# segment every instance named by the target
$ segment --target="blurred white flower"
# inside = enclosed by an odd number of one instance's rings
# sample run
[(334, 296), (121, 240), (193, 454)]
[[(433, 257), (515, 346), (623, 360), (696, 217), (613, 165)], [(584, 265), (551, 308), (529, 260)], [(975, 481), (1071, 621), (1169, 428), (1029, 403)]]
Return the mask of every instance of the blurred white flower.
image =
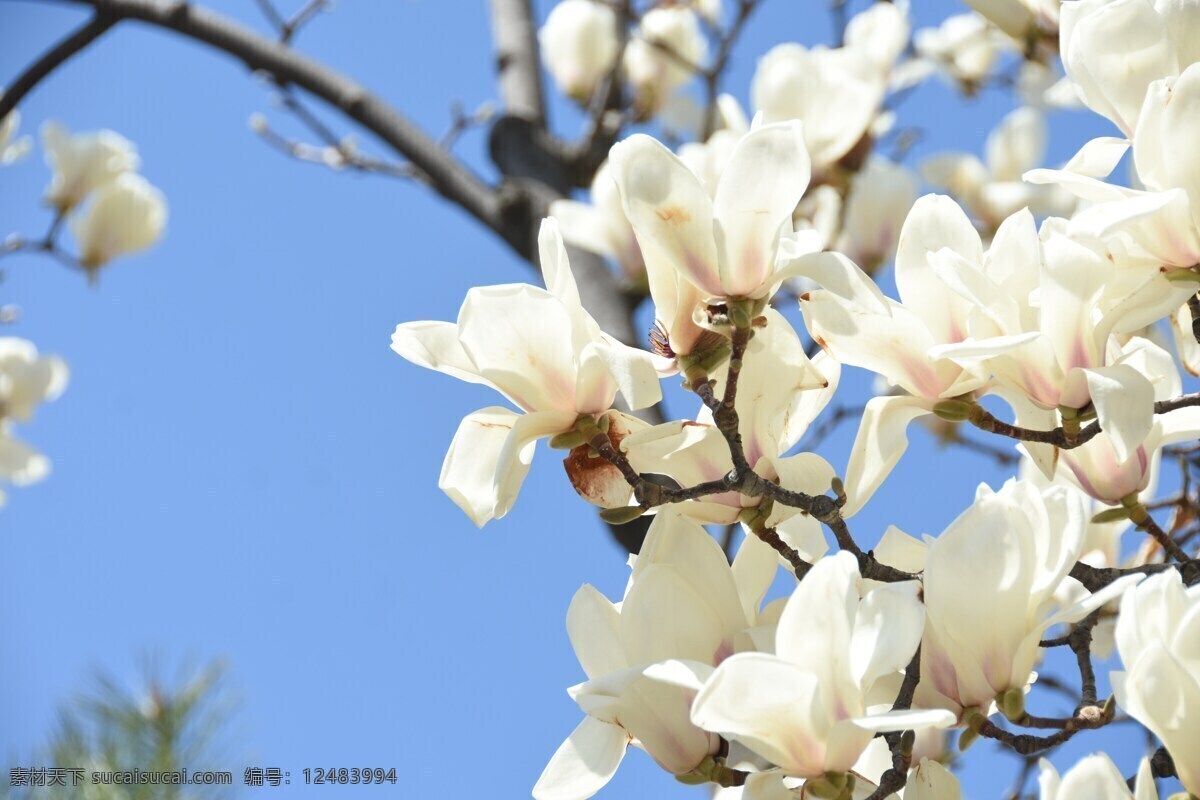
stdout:
[(905, 82), (915, 82), (923, 71), (936, 70), (961, 86), (969, 93), (975, 92), (991, 72), (1001, 54), (1012, 47), (1012, 41), (976, 12), (947, 17), (937, 28), (922, 28), (913, 35), (914, 48), (919, 58), (916, 63), (910, 62), (904, 71), (916, 73)]
[(643, 14), (625, 49), (624, 66), (627, 79), (635, 91), (637, 107), (645, 116), (655, 113), (666, 101), (671, 91), (694, 77), (696, 69), (702, 69), (708, 54), (708, 47), (697, 14), (692, 8), (681, 5), (655, 7)]
[(71, 135), (60, 123), (46, 122), (41, 130), (47, 165), (52, 168), (52, 178), (45, 195), (47, 203), (62, 211), (67, 211), (81, 202), (90, 192), (113, 181), (120, 175), (137, 169), (140, 162), (134, 145), (122, 136), (110, 130)]
[(563, 0), (552, 8), (538, 34), (542, 58), (551, 76), (562, 91), (579, 102), (586, 102), (601, 82), (610, 74), (619, 55), (618, 21), (615, 12), (606, 3), (589, 0)]
[(100, 186), (84, 209), (71, 219), (71, 230), (79, 245), (81, 264), (89, 271), (96, 270), (117, 256), (140, 251), (152, 245), (161, 237), (167, 221), (167, 207), (163, 193), (137, 173), (125, 172)]
[(568, 200), (558, 200), (551, 203), (549, 214), (558, 221), (563, 238), (567, 243), (604, 256), (617, 263), (626, 279), (635, 283), (645, 281), (645, 263), (632, 227), (626, 217), (617, 185), (613, 179), (611, 169), (606, 161), (596, 173), (590, 187), (590, 203)]
[[(18, 161), (27, 155), (31, 147), (30, 137), (26, 136), (16, 138), (20, 123), (20, 112), (16, 109), (12, 109), (0, 122), (0, 165), (8, 165)], [(0, 86), (0, 98), (4, 93), (4, 89)]]
[(1062, 777), (1048, 759), (1039, 760), (1039, 800), (1158, 800), (1158, 793), (1150, 767), (1149, 759), (1142, 759), (1137, 773), (1135, 790), (1131, 792), (1123, 776), (1107, 754), (1099, 753), (1084, 757)]
[(843, 253), (869, 273), (891, 260), (894, 254), (902, 225), (917, 197), (917, 180), (910, 170), (881, 156), (872, 155), (864, 167), (852, 176), (844, 208), (841, 230), (833, 249)]

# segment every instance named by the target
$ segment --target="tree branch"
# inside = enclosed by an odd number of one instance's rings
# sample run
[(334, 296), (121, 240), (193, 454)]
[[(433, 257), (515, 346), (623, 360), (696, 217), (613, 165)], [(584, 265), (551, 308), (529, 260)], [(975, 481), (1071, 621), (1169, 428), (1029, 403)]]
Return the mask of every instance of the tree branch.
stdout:
[(490, 0), (493, 33), (500, 91), (508, 113), (525, 118), (541, 128), (546, 127), (546, 118), (535, 24), (530, 0)]
[(33, 88), (71, 57), (84, 49), (116, 23), (118, 19), (97, 8), (97, 14), (87, 23), (45, 53), (28, 67), (25, 71), (9, 84), (6, 90), (0, 94), (0, 119), (4, 119)]

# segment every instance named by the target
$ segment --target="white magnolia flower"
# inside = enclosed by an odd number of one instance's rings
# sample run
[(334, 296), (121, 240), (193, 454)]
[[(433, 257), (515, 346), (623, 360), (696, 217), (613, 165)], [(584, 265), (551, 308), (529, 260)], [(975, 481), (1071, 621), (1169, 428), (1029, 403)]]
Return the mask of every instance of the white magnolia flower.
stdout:
[(595, 174), (590, 189), (591, 204), (570, 200), (558, 200), (551, 203), (550, 213), (558, 222), (563, 238), (567, 243), (604, 256), (619, 264), (626, 279), (637, 282), (645, 279), (645, 263), (633, 229), (625, 215), (620, 194), (609, 166), (606, 161)]
[(563, 0), (552, 8), (538, 34), (541, 52), (546, 68), (557, 85), (567, 95), (580, 102), (587, 101), (600, 83), (610, 74), (619, 54), (618, 20), (614, 11), (608, 4), (591, 0)]
[[(0, 122), (0, 165), (9, 165), (25, 157), (31, 148), (31, 138), (27, 136), (16, 138), (20, 123), (20, 112), (14, 108)], [(0, 98), (4, 93), (4, 89), (0, 86)]]
[(921, 680), (915, 697), (923, 705), (950, 709), (961, 717), (964, 710), (972, 707), (987, 715), (1007, 692), (1023, 693), (1031, 677), (1041, 638), (1053, 626), (1077, 621), (1120, 594), (1142, 577), (1135, 575), (1122, 579), (1066, 608), (1058, 608), (1054, 594), (1080, 555), (1087, 520), (1082, 497), (1059, 485), (1042, 492), (1028, 481), (1009, 480), (998, 493), (981, 484), (974, 502), (936, 539), (929, 539), (924, 571), (925, 633), (922, 648)]
[(917, 180), (910, 170), (883, 157), (872, 155), (863, 169), (852, 175), (845, 205), (841, 230), (834, 248), (864, 268), (869, 273), (892, 259), (902, 225), (917, 197)]
[[(1017, 412), (1020, 425), (1044, 430), (1058, 426), (1057, 408), (1067, 420), (1095, 412), (1122, 462), (1138, 447), (1153, 425), (1153, 385), (1148, 378), (1123, 360), (1112, 334), (1137, 330), (1165, 315), (1184, 301), (1189, 290), (1169, 281), (1158, 268), (1122, 265), (1113, 253), (1092, 242), (1073, 239), (1053, 220), (1046, 222), (1039, 239), (1030, 212), (1022, 211), (1005, 221), (999, 228), (982, 269), (959, 252), (939, 251), (928, 260), (934, 272), (973, 306), (968, 319), (970, 338), (956, 344), (939, 345), (930, 353), (987, 370), (1008, 393), (1003, 394)], [(1053, 453), (1034, 447), (1029, 451), (1050, 475)]]
[(139, 161), (135, 146), (125, 138), (110, 130), (71, 135), (63, 126), (55, 122), (46, 122), (41, 129), (47, 164), (53, 171), (51, 182), (46, 190), (46, 201), (63, 212), (79, 204), (90, 192), (114, 180), (120, 175), (138, 169)]
[[(539, 238), (542, 270), (547, 290), (519, 284), (470, 289), (456, 322), (415, 322), (399, 324), (392, 338), (392, 349), (411, 362), (498, 390), (524, 413), (494, 406), (469, 414), (459, 427), (443, 465), (439, 486), (479, 526), (508, 512), (528, 470), (537, 440), (573, 430), (580, 415), (602, 415), (610, 409), (619, 390), (633, 410), (659, 402), (661, 391), (651, 354), (622, 344), (603, 333), (582, 306), (556, 221), (544, 221)], [(630, 417), (621, 424), (637, 425)]]
[(904, 800), (961, 800), (962, 796), (961, 786), (957, 778), (939, 762), (922, 758), (914, 769), (910, 772), (908, 782), (903, 794)]
[(775, 46), (759, 60), (751, 88), (753, 106), (768, 124), (798, 119), (803, 125), (804, 141), (816, 170), (824, 170), (848, 153), (866, 134), (880, 110), (887, 86), (887, 76), (858, 48), (807, 48), (799, 44), (788, 43)]
[(749, 631), (759, 624), (759, 606), (776, 573), (775, 551), (754, 537), (746, 538), (731, 567), (717, 543), (698, 524), (663, 509), (652, 524), (640, 554), (632, 558), (633, 571), (623, 602), (615, 605), (590, 586), (583, 586), (573, 599), (567, 617), (568, 635), (588, 680), (568, 691), (587, 716), (551, 758), (532, 794), (539, 800), (582, 800), (602, 788), (615, 773), (630, 743), (644, 749), (662, 768), (675, 775), (686, 775), (719, 750), (720, 738), (693, 725), (689, 712), (696, 685), (734, 653), (754, 647)]
[[(785, 457), (834, 395), (840, 374), (839, 364), (826, 356), (809, 363), (799, 338), (783, 316), (771, 309), (766, 310), (767, 325), (758, 329), (750, 343), (740, 372), (737, 406), (744, 453), (750, 466), (765, 479), (777, 481), (786, 489), (817, 495), (827, 492), (835, 471), (823, 458), (808, 452)], [(637, 471), (668, 475), (685, 488), (722, 478), (733, 469), (728, 445), (722, 434), (710, 423), (712, 417), (705, 413), (699, 422), (685, 421), (669, 422), (633, 433), (620, 444)], [(737, 520), (742, 508), (757, 507), (763, 499), (730, 492), (677, 504), (678, 511), (708, 523), (729, 523)], [(788, 520), (791, 524), (784, 537), (809, 556), (818, 557), (825, 551), (818, 521), (777, 503), (764, 523), (771, 527)], [(712, 376), (721, 384), (725, 375), (719, 371)]]
[(926, 28), (916, 31), (912, 42), (920, 61), (905, 68), (918, 74), (909, 80), (918, 79), (923, 64), (928, 69), (936, 69), (972, 93), (978, 88), (991, 72), (999, 57), (1012, 46), (1012, 42), (978, 13), (967, 13), (948, 17), (936, 28)]
[(167, 219), (167, 206), (163, 193), (137, 173), (124, 173), (99, 187), (86, 207), (70, 221), (72, 232), (79, 245), (81, 263), (87, 270), (95, 270), (116, 257), (148, 248), (161, 238)]
[(1039, 800), (1158, 800), (1158, 794), (1151, 769), (1149, 759), (1143, 759), (1139, 766), (1134, 792), (1130, 791), (1123, 776), (1106, 753), (1096, 753), (1083, 758), (1061, 777), (1053, 765), (1045, 758), (1039, 760)]
[(933, 187), (954, 196), (986, 230), (994, 231), (1004, 219), (1026, 207), (1036, 216), (1069, 215), (1076, 203), (1070, 194), (1056, 187), (1026, 183), (1022, 178), (1025, 173), (1041, 165), (1046, 151), (1046, 127), (1043, 114), (1035, 108), (1020, 108), (1006, 115), (986, 139), (984, 161), (968, 153), (942, 153), (925, 160), (921, 165), (922, 178)]
[(56, 356), (40, 356), (34, 344), (30, 341), (14, 337), (0, 337), (0, 417), (25, 422), (31, 420), (37, 404), (57, 399), (66, 387), (69, 373), (64, 361)]
[(659, 109), (673, 90), (694, 77), (696, 69), (703, 68), (708, 48), (697, 13), (691, 8), (683, 5), (656, 6), (644, 14), (626, 46), (623, 65), (627, 79), (636, 92), (637, 104), (643, 114), (651, 114)]
[(666, 332), (674, 354), (688, 354), (705, 331), (694, 319), (703, 301), (710, 298), (742, 298), (765, 301), (785, 279), (805, 275), (859, 303), (884, 308), (880, 291), (858, 267), (837, 253), (816, 253), (811, 237), (792, 237), (792, 214), (809, 183), (810, 166), (799, 123), (791, 122), (759, 126), (737, 142), (712, 195), (683, 161), (649, 136), (636, 135), (612, 147), (610, 159), (626, 211), (642, 249), (657, 317)]
[(1196, 646), (1200, 639), (1200, 587), (1185, 588), (1178, 571), (1171, 569), (1147, 579), (1122, 599), (1116, 630), (1117, 646), (1125, 671), (1109, 673), (1118, 705), (1158, 737), (1171, 755), (1184, 788), (1193, 795), (1200, 794), (1200, 656)]
[(1191, 269), (1200, 259), (1200, 170), (1187, 133), (1200, 123), (1200, 65), (1191, 65), (1177, 78), (1158, 80), (1141, 89), (1145, 97), (1137, 133), (1132, 142), (1135, 169), (1145, 189), (1132, 189), (1103, 182), (1131, 146), (1129, 140), (1109, 137), (1096, 139), (1086, 144), (1062, 170), (1034, 170), (1025, 177), (1035, 183), (1056, 183), (1090, 204), (1067, 225), (1069, 234), (1099, 237), (1132, 261), (1154, 267), (1167, 266)]
[(1079, 0), (1063, 4), (1060, 25), (1060, 50), (1064, 67), (1084, 103), (1095, 112), (1109, 118), (1127, 136), (1133, 136), (1148, 86), (1154, 81), (1179, 75), (1184, 68), (1200, 59), (1200, 7), (1194, 3), (1158, 0)]
[[(0, 484), (10, 484), (16, 486), (26, 486), (42, 480), (50, 473), (50, 461), (36, 450), (12, 436), (11, 427), (7, 422), (0, 420)], [(5, 493), (0, 489), (0, 507), (5, 504)]]
[(808, 330), (817, 342), (838, 361), (876, 372), (909, 394), (877, 397), (867, 403), (844, 479), (848, 500), (842, 512), (846, 517), (857, 512), (885, 479), (907, 448), (906, 428), (911, 419), (931, 413), (938, 401), (983, 391), (987, 373), (929, 355), (935, 345), (958, 343), (967, 337), (970, 305), (933, 272), (927, 256), (945, 246), (976, 265), (984, 258), (979, 236), (961, 209), (951, 199), (931, 194), (916, 201), (901, 231), (895, 265), (895, 276), (901, 303), (889, 299), (887, 313), (852, 305), (827, 291), (814, 291), (801, 296), (801, 307)]
[(725, 660), (704, 684), (692, 707), (692, 721), (702, 728), (735, 740), (780, 768), (783, 774), (811, 779), (850, 771), (877, 732), (952, 724), (954, 715), (938, 710), (891, 711), (868, 707), (867, 695), (878, 680), (894, 678), (907, 665), (920, 640), (924, 615), (916, 582), (891, 583), (860, 595), (857, 561), (850, 553), (842, 552), (819, 561), (794, 590), (777, 625), (774, 653), (739, 653)]

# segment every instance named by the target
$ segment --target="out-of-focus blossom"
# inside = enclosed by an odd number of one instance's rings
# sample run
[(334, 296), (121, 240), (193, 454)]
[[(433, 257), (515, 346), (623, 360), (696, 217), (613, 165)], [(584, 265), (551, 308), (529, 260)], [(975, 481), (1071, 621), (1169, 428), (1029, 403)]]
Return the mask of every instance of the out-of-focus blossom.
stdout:
[(1123, 776), (1107, 754), (1098, 753), (1084, 757), (1061, 777), (1053, 765), (1046, 759), (1039, 760), (1039, 800), (1138, 800), (1158, 800), (1158, 794), (1150, 764), (1149, 759), (1142, 759), (1137, 773), (1135, 790), (1131, 792)]
[(614, 604), (589, 585), (574, 596), (566, 620), (570, 640), (588, 680), (568, 691), (587, 716), (553, 756), (532, 793), (539, 800), (582, 800), (602, 788), (616, 771), (630, 743), (642, 748), (664, 769), (675, 775), (687, 775), (716, 753), (721, 745), (719, 737), (692, 724), (689, 711), (696, 689), (690, 685), (705, 680), (717, 666), (737, 652), (754, 649), (749, 631), (759, 624), (759, 607), (778, 567), (774, 551), (752, 535), (744, 541), (731, 567), (717, 543), (698, 525), (666, 509), (656, 516), (640, 554), (632, 558), (632, 574), (623, 602)]
[(1036, 216), (1068, 216), (1076, 202), (1069, 193), (1056, 187), (1030, 184), (1021, 180), (1024, 173), (1041, 165), (1046, 152), (1046, 127), (1042, 112), (1026, 107), (1009, 112), (986, 139), (984, 161), (968, 153), (943, 153), (925, 160), (921, 166), (922, 177), (930, 185), (955, 197), (986, 230), (994, 231), (1005, 218), (1026, 207)]
[(134, 144), (110, 129), (89, 133), (71, 134), (57, 122), (47, 122), (41, 127), (46, 160), (53, 174), (45, 195), (47, 203), (64, 212), (77, 205), (91, 192), (113, 181), (120, 175), (137, 169), (140, 163)]
[[(25, 422), (31, 419), (38, 404), (56, 399), (65, 388), (68, 380), (68, 370), (62, 359), (52, 356), (40, 356), (32, 342), (15, 337), (0, 337), (0, 482), (20, 486), (28, 485), (44, 479), (50, 470), (50, 461), (44, 456), (12, 435), (13, 422)], [(0, 507), (4, 504), (5, 494), (0, 490)]]
[[(20, 112), (14, 108), (0, 122), (0, 165), (9, 165), (25, 157), (29, 152), (31, 145), (31, 139), (27, 136), (16, 138), (20, 123)], [(0, 98), (4, 93), (3, 87), (0, 87)]]
[(145, 249), (159, 240), (167, 222), (167, 204), (162, 192), (137, 173), (124, 173), (99, 187), (90, 201), (79, 214), (71, 218), (71, 230), (78, 243), (80, 263), (89, 271), (96, 270), (116, 257)]
[(871, 156), (863, 169), (852, 176), (844, 208), (841, 230), (834, 247), (870, 273), (893, 258), (902, 225), (917, 197), (917, 180), (910, 170), (879, 156)]
[(608, 4), (591, 0), (563, 0), (552, 8), (538, 34), (542, 58), (551, 76), (562, 91), (579, 102), (587, 101), (601, 82), (611, 73), (619, 54), (618, 20), (614, 11)]
[(903, 66), (904, 71), (911, 74), (906, 83), (916, 82), (927, 71), (938, 70), (969, 93), (975, 92), (991, 72), (1002, 53), (1012, 47), (1012, 42), (978, 13), (966, 13), (946, 18), (937, 28), (926, 28), (916, 31), (913, 40), (918, 59)]
[(695, 76), (695, 70), (703, 68), (708, 52), (707, 44), (696, 12), (687, 5), (657, 6), (643, 14), (625, 49), (624, 66), (626, 77), (635, 92), (637, 106), (642, 113), (648, 115), (655, 112), (665, 103), (670, 92)]
[(563, 238), (567, 243), (604, 256), (618, 263), (626, 280), (637, 283), (645, 280), (645, 263), (632, 227), (625, 215), (619, 191), (606, 161), (595, 174), (590, 189), (591, 204), (570, 200), (558, 200), (551, 204), (550, 213), (558, 222)]
[(1193, 795), (1200, 794), (1200, 650), (1200, 586), (1185, 588), (1179, 572), (1171, 569), (1147, 579), (1122, 599), (1116, 630), (1117, 646), (1125, 671), (1109, 673), (1118, 705), (1159, 738), (1173, 758), (1178, 776), (1185, 789)]
[[(630, 407), (637, 410), (657, 402), (662, 395), (651, 354), (622, 344), (603, 333), (582, 305), (556, 221), (544, 221), (539, 239), (542, 271), (548, 290), (518, 284), (470, 289), (455, 322), (415, 322), (398, 325), (392, 339), (392, 349), (407, 360), (469, 382), (492, 386), (525, 413), (498, 407), (485, 408), (467, 416), (460, 425), (443, 465), (439, 486), (479, 526), (504, 515), (511, 506), (528, 471), (537, 439), (573, 431), (579, 417), (606, 415), (619, 390)], [(638, 426), (636, 418), (621, 419), (622, 426)]]
[(776, 766), (786, 775), (815, 779), (844, 777), (854, 766), (876, 732), (952, 724), (954, 716), (942, 710), (883, 711), (868, 707), (867, 695), (878, 680), (895, 676), (904, 669), (920, 641), (924, 615), (916, 582), (891, 583), (860, 595), (857, 563), (851, 554), (844, 552), (820, 560), (794, 590), (777, 625), (774, 653), (741, 653), (726, 659), (704, 684), (692, 707), (692, 721), (702, 728), (737, 741)]

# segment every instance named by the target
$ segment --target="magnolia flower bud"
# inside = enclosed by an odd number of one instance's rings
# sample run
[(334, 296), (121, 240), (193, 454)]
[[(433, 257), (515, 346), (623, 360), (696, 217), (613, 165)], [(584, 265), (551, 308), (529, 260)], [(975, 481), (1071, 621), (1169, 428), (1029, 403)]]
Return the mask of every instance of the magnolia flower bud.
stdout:
[(125, 173), (100, 188), (92, 202), (81, 215), (72, 220), (72, 230), (79, 244), (81, 264), (90, 271), (97, 269), (115, 257), (147, 248), (160, 238), (167, 219), (167, 209), (164, 195), (143, 177), (134, 173)]
[(46, 191), (46, 201), (63, 212), (79, 204), (91, 191), (111, 182), (120, 175), (138, 168), (139, 160), (135, 146), (125, 138), (109, 130), (72, 135), (57, 122), (48, 122), (42, 126), (43, 145), (46, 151), (46, 161), (53, 171), (52, 180)]
[(546, 67), (560, 89), (577, 101), (584, 102), (589, 98), (599, 83), (611, 72), (619, 51), (616, 16), (612, 9), (603, 3), (590, 0), (564, 0), (552, 9), (539, 33), (542, 56)]
[[(603, 458), (598, 458), (588, 442), (573, 448), (563, 463), (569, 479), (578, 494), (589, 503), (606, 509), (623, 510), (631, 498), (632, 488), (618, 468)], [(615, 412), (601, 418), (609, 422), (606, 434), (614, 449), (620, 451), (620, 443), (630, 432), (621, 415)]]

